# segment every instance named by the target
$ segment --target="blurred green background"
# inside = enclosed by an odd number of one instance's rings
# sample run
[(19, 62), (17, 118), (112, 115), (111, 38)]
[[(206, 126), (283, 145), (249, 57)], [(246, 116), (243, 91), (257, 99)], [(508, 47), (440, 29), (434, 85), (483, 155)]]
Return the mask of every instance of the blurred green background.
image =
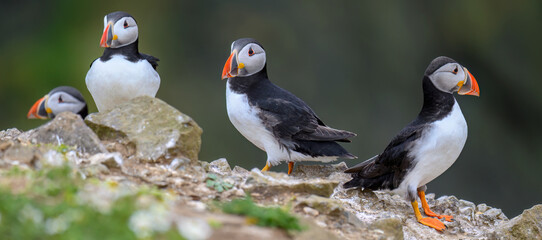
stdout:
[[(541, 41), (542, 1), (322, 1), (87, 1), (2, 1), (0, 6), (2, 33), (0, 40), (0, 101), (1, 105), (0, 130), (14, 127), (25, 130), (39, 126), (43, 121), (26, 119), (26, 113), (34, 102), (56, 86), (69, 85), (79, 88), (86, 98), (93, 113), (96, 109), (84, 81), (91, 62), (102, 54), (103, 49), (98, 46), (102, 32), (104, 14), (119, 10), (127, 11), (135, 17), (139, 24), (140, 51), (160, 58), (158, 70), (163, 82), (157, 96), (195, 119), (204, 129), (201, 159), (209, 161), (225, 156), (231, 164), (249, 168), (264, 166), (266, 155), (242, 137), (228, 121), (225, 105), (225, 82), (220, 79), (222, 67), (229, 54), (231, 42), (240, 37), (257, 38), (267, 50), (268, 72), (271, 80), (305, 100), (328, 125), (358, 133), (353, 143), (343, 145), (360, 158), (346, 162), (349, 166), (380, 153), (392, 137), (416, 116), (422, 105), (421, 81), (424, 70), (433, 58), (444, 55), (454, 58), (469, 69), (477, 79), (481, 90), (481, 97), (457, 96), (469, 126), (469, 137), (460, 158), (448, 171), (429, 184), (429, 191), (441, 195), (455, 195), (460, 198), (501, 208), (510, 218), (537, 203), (542, 203), (542, 141), (540, 124), (542, 120), (542, 83), (540, 77), (542, 62)], [(273, 169), (281, 172), (286, 168), (284, 164)]]

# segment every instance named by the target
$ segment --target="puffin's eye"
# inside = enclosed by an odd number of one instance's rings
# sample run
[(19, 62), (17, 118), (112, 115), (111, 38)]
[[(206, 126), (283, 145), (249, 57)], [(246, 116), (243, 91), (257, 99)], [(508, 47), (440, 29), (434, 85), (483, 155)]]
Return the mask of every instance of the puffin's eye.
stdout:
[(453, 74), (457, 74), (458, 72), (458, 68), (457, 65), (453, 71)]
[(60, 97), (59, 95), (58, 102), (60, 103), (64, 102), (61, 95)]
[(128, 27), (128, 24), (126, 20), (125, 21), (123, 25), (125, 29), (126, 28)]
[(249, 56), (253, 56), (254, 54), (254, 52), (252, 48), (250, 48), (248, 52)]

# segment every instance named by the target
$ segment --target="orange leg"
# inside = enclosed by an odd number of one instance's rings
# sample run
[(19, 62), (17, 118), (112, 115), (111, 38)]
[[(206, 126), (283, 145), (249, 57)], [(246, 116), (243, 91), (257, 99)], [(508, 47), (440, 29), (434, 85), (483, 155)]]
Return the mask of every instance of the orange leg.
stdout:
[(430, 209), (426, 200), (425, 193), (424, 191), (418, 191), (418, 195), (420, 198), (422, 204), (422, 208), (423, 208), (426, 215), (432, 217), (436, 217), (440, 219), (444, 218), (445, 221), (451, 222), (453, 218), (453, 216), (447, 215), (440, 215), (435, 213), (431, 210)]
[(294, 166), (294, 162), (289, 162), (288, 165), (288, 175), (290, 175), (293, 170)]
[(446, 227), (442, 222), (437, 219), (429, 217), (423, 218), (419, 210), (417, 201), (412, 201), (411, 204), (414, 210), (417, 220), (422, 224), (430, 227), (442, 232), (443, 231), (447, 228)]
[(261, 170), (262, 172), (267, 171), (271, 168), (270, 167), (267, 162), (266, 163), (265, 167)]

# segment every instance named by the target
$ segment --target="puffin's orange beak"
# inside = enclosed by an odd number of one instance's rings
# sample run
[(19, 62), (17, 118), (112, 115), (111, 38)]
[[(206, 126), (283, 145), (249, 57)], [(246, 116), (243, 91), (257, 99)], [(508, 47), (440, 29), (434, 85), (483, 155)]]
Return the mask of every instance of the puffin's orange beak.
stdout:
[(222, 73), (222, 79), (224, 79), (232, 77), (231, 73), (230, 75), (231, 67), (231, 61), (235, 54), (233, 51), (227, 60), (224, 66)]
[(112, 33), (112, 28), (111, 30), (112, 24), (110, 21), (104, 30), (103, 34), (100, 41), (100, 46), (105, 48), (110, 47), (112, 38), (113, 38)]
[(458, 91), (458, 94), (463, 95), (468, 95), (479, 96), (480, 92), (478, 84), (476, 80), (472, 74), (465, 68), (464, 69), (464, 70), (467, 74), (467, 78), (463, 82)]
[(47, 114), (46, 107), (45, 108), (46, 97), (43, 97), (38, 100), (38, 102), (37, 100), (31, 108), (27, 115), (27, 118), (30, 119), (47, 119), (49, 118)]
[(239, 69), (237, 68), (239, 67), (237, 61), (237, 50), (233, 50), (231, 54), (227, 60), (224, 66), (222, 74), (222, 79), (230, 78), (233, 77), (237, 76), (238, 72)]

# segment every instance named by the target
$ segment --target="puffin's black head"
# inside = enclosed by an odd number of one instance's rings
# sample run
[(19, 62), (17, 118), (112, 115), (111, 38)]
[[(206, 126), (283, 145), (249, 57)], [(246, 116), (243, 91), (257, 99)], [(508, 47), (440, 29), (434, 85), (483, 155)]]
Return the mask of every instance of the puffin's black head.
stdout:
[(222, 75), (222, 79), (234, 77), (244, 77), (252, 75), (261, 71), (265, 67), (266, 61), (266, 55), (263, 46), (254, 39), (250, 38), (242, 38), (233, 42), (231, 46), (231, 54), (227, 60), (223, 69)]
[(35, 103), (28, 113), (27, 117), (30, 119), (48, 119), (53, 118), (57, 115), (62, 112), (69, 111), (81, 115), (82, 118), (85, 118), (88, 114), (88, 110), (87, 105), (81, 93), (76, 89), (72, 87), (66, 86), (62, 86), (56, 88), (52, 90), (46, 95)]
[(104, 18), (104, 31), (100, 43), (100, 47), (111, 48), (117, 48), (125, 46), (130, 44), (134, 42), (138, 39), (138, 27), (134, 18), (129, 14), (125, 12), (119, 11), (107, 14)]
[(444, 56), (436, 58), (430, 63), (425, 72), (425, 76), (428, 77), (436, 88), (443, 92), (450, 93), (457, 92), (461, 95), (470, 95), (479, 96), (479, 89), (477, 81), (469, 71), (454, 60)]

